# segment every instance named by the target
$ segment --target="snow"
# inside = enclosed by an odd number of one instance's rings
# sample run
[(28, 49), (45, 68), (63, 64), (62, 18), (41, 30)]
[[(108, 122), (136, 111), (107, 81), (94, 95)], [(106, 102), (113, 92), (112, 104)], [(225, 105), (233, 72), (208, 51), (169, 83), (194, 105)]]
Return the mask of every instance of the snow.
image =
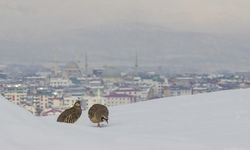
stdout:
[(196, 95), (192, 96), (185, 96), (166, 98), (110, 108), (110, 117), (109, 124), (99, 128), (90, 122), (86, 110), (76, 124), (72, 124), (56, 123), (56, 116), (52, 117), (35, 117), (21, 108), (0, 97), (0, 115), (1, 119), (0, 126), (0, 141), (1, 149), (8, 150), (31, 150), (58, 149), (63, 150), (75, 148), (77, 149), (106, 150), (153, 150), (215, 150), (250, 150), (250, 89), (241, 89), (239, 90), (234, 90)]

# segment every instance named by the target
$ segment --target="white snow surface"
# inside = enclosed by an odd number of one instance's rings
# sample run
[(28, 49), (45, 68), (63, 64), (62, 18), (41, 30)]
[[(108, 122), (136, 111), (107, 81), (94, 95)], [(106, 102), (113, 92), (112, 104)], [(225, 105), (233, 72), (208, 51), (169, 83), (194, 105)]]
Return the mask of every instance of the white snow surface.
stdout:
[(80, 119), (74, 124), (56, 123), (57, 116), (53, 117), (36, 117), (1, 97), (0, 100), (0, 150), (7, 150), (67, 150), (72, 148), (82, 150), (250, 150), (250, 89), (241, 89), (239, 90), (234, 90), (190, 96), (186, 96), (166, 98), (133, 104), (109, 108), (110, 110), (110, 117), (109, 124), (99, 128), (90, 122), (87, 116), (87, 111), (84, 111)]

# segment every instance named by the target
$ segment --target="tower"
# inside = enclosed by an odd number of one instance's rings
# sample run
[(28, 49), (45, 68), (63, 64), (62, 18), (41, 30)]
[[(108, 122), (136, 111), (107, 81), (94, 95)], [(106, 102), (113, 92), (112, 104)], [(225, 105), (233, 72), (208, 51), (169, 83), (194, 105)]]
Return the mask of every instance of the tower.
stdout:
[(135, 74), (137, 77), (138, 73), (138, 66), (139, 68), (138, 61), (138, 55), (136, 50), (135, 59)]
[(85, 54), (85, 72), (87, 76), (88, 74), (88, 56), (86, 52)]
[(58, 61), (59, 63), (58, 59), (57, 50), (54, 50), (53, 64), (53, 73), (54, 77), (57, 77), (60, 73), (58, 66)]
[(98, 88), (97, 93), (97, 103), (99, 103), (103, 105), (105, 105), (105, 102), (103, 98), (101, 98), (101, 93), (100, 88)]

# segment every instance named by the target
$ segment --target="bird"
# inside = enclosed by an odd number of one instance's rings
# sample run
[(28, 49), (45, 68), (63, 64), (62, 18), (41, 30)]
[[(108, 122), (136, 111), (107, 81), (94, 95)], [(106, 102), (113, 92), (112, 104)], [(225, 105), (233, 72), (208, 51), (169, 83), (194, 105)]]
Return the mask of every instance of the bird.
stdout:
[(57, 122), (71, 123), (75, 123), (80, 117), (82, 112), (81, 105), (80, 101), (76, 101), (73, 106), (73, 107), (70, 108), (65, 110), (65, 111), (61, 113), (57, 119)]
[(96, 123), (97, 123), (97, 127), (101, 127), (100, 124), (101, 122), (106, 121), (107, 125), (108, 123), (108, 121), (109, 111), (105, 105), (99, 104), (95, 104), (93, 105), (92, 105), (88, 112), (88, 116), (91, 121), (91, 122)]

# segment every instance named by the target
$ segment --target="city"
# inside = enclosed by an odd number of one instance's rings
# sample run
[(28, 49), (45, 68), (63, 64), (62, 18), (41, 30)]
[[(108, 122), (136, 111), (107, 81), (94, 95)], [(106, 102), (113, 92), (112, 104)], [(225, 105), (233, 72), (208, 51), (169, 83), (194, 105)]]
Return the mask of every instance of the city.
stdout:
[(72, 106), (77, 100), (81, 101), (82, 108), (85, 110), (97, 102), (108, 106), (114, 106), (134, 103), (144, 101), (173, 96), (191, 95), (232, 89), (249, 88), (250, 86), (250, 72), (220, 73), (191, 73), (175, 74), (169, 75), (148, 70), (141, 71), (136, 58), (134, 67), (119, 72), (120, 70), (116, 68), (111, 68), (107, 66), (95, 68), (90, 68), (86, 57), (85, 65), (73, 61), (63, 64), (54, 64), (50, 67), (26, 65), (1, 65), (0, 76), (0, 92), (4, 97), (15, 104), (20, 106), (27, 110), (36, 116), (42, 116), (57, 115), (67, 108)]
[(11, 0), (0, 0), (0, 116), (1, 120), (0, 135), (0, 148), (4, 150), (73, 150), (77, 149), (106, 150), (250, 150), (250, 27), (250, 1), (244, 0), (157, 0), (151, 1), (141, 0)]

